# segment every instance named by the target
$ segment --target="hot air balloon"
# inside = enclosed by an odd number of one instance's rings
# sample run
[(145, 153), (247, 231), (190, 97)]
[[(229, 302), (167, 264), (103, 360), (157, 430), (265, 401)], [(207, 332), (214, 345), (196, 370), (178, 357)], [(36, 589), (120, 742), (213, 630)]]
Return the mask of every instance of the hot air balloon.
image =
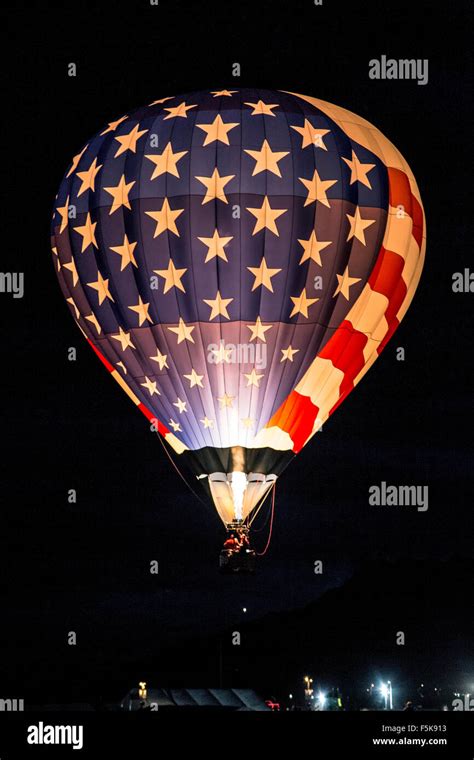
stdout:
[(416, 291), (423, 265), (426, 235), (423, 207), (413, 174), (398, 150), (370, 123), (341, 107), (310, 97), (282, 91), (237, 89), (196, 92), (160, 98), (111, 122), (91, 139), (73, 159), (58, 190), (52, 224), (53, 259), (61, 289), (78, 326), (107, 370), (159, 433), (178, 464), (185, 463), (206, 490), (227, 530), (246, 529), (288, 463), (314, 436), (376, 360), (399, 325)]

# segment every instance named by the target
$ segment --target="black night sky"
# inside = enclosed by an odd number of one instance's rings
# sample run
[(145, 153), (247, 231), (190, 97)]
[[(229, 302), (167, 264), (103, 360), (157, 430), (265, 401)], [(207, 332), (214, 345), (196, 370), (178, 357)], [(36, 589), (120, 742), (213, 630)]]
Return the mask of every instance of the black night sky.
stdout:
[[(0, 678), (5, 687), (35, 702), (116, 699), (141, 677), (165, 685), (205, 686), (243, 684), (271, 694), (293, 690), (309, 666), (329, 683), (351, 684), (387, 671), (410, 684), (420, 678), (465, 685), (474, 674), (469, 638), (472, 559), (473, 293), (452, 293), (452, 275), (472, 263), (472, 195), (468, 186), (473, 116), (466, 18), (461, 4), (395, 2), (384, 10), (382, 3), (288, 2), (188, 3), (160, 0), (158, 7), (130, 2), (74, 3), (56, 11), (36, 3), (9, 11), (9, 59), (2, 66), (5, 111), (1, 123), (4, 150), (2, 271), (25, 272), (25, 298), (0, 293), (2, 312), (3, 500), (0, 563), (2, 594)], [(201, 505), (178, 478), (146, 421), (107, 374), (78, 331), (63, 301), (50, 260), (49, 226), (54, 198), (65, 168), (87, 138), (119, 114), (171, 93), (237, 86), (254, 86), (302, 92), (345, 107), (370, 120), (402, 151), (417, 179), (427, 216), (427, 259), (417, 294), (397, 334), (367, 376), (325, 426), (324, 432), (293, 461), (278, 483), (273, 541), (255, 576), (229, 577), (218, 574), (217, 555), (225, 533), (214, 510)], [(409, 507), (376, 507), (368, 505), (368, 487), (381, 483), (429, 485), (429, 510), (423, 513)], [(368, 60), (382, 56), (429, 59), (429, 83), (369, 80)], [(244, 643), (238, 653), (230, 645), (230, 631), (242, 630)], [(395, 631), (406, 630), (406, 647), (395, 647)], [(258, 549), (266, 543), (267, 527), (254, 538)], [(77, 62), (77, 78), (67, 77), (67, 63)], [(159, 560), (159, 576), (149, 574), (149, 562)], [(68, 631), (77, 633), (77, 647), (67, 646)], [(241, 63), (241, 78), (232, 78), (232, 63)], [(68, 362), (67, 349), (77, 347), (77, 362)], [(77, 504), (67, 503), (70, 488), (77, 489)], [(313, 565), (323, 559), (324, 574), (314, 575)], [(396, 360), (396, 347), (405, 347), (405, 362)]]

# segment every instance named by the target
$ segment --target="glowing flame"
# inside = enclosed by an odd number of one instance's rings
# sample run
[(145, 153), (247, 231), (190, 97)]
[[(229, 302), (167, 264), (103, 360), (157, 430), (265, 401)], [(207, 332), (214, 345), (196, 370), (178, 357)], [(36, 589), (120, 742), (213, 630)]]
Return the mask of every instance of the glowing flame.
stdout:
[(231, 478), (231, 486), (233, 494), (234, 507), (235, 515), (235, 519), (240, 520), (242, 519), (244, 494), (247, 486), (247, 478), (245, 472), (233, 471)]

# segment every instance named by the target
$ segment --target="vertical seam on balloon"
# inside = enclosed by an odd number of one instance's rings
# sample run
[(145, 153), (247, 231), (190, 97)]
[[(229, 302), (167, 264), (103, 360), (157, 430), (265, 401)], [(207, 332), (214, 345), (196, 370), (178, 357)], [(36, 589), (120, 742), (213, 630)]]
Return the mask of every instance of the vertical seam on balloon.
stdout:
[[(290, 264), (293, 245), (293, 233), (295, 225), (295, 196), (293, 195), (291, 206), (291, 218), (286, 271), (286, 279), (283, 296), (280, 308), (279, 320), (277, 326), (275, 341), (275, 347), (268, 373), (269, 378), (272, 373), (272, 369), (275, 365), (279, 369), (278, 355), (280, 332), (284, 331), (283, 327), (293, 328), (291, 334), (294, 339), (296, 331), (296, 323), (286, 322), (284, 313), (285, 307), (285, 300), (287, 293), (291, 270)], [(274, 397), (270, 413), (263, 417), (264, 407), (263, 403), (262, 405), (257, 428), (260, 432), (272, 416), (276, 398), (283, 381), (285, 366), (280, 372), (279, 380), (275, 392), (271, 391), (267, 382), (267, 388)], [(293, 157), (292, 142), (289, 122), (286, 110), (284, 108), (281, 112), (286, 122), (290, 145), (291, 168), (292, 172), (293, 190), (295, 187), (295, 177)], [(300, 104), (298, 102), (297, 107), (302, 111)], [(283, 106), (280, 101), (280, 108)]]
[[(195, 448), (200, 448), (200, 440), (205, 445), (205, 441), (194, 411), (193, 411), (188, 398), (187, 390), (182, 380), (179, 372), (177, 363), (173, 360), (178, 381), (183, 393), (189, 404), (189, 422), (186, 426), (189, 431), (188, 435), (190, 440), (194, 440)], [(191, 222), (191, 171), (189, 171), (188, 178), (188, 218), (189, 240), (189, 255), (190, 269), (192, 273), (192, 285), (194, 290), (196, 309), (196, 315), (195, 331), (197, 330), (196, 338), (200, 341), (201, 337), (199, 327), (199, 317), (194, 276), (192, 240), (191, 231), (192, 227)], [(190, 160), (192, 155), (193, 138), (197, 116), (199, 112), (201, 101), (198, 104), (198, 109), (193, 111), (192, 124), (190, 132)], [(166, 229), (170, 261), (172, 259), (172, 242), (169, 229)], [(192, 370), (193, 364), (190, 347), (186, 344), (189, 342), (185, 339), (185, 347)], [(177, 289), (175, 289), (175, 293), (178, 315), (178, 324), (181, 311)], [(168, 172), (165, 172), (165, 197), (167, 197), (168, 183)], [(169, 143), (171, 142), (174, 129), (178, 122), (174, 121), (170, 131)], [(193, 418), (195, 423), (191, 424)], [(191, 160), (189, 169), (191, 169)], [(199, 343), (195, 343), (196, 347)], [(172, 390), (176, 390), (174, 386)], [(177, 119), (181, 117), (174, 117)]]
[[(140, 188), (139, 186), (140, 197), (138, 201), (139, 206), (138, 221), (140, 245), (142, 252), (143, 259), (149, 277), (149, 271), (146, 262), (146, 252), (144, 226), (144, 218), (145, 212), (142, 212), (141, 205), (142, 198), (141, 195), (141, 174), (140, 176)], [(161, 390), (160, 394), (159, 405), (163, 409), (165, 419), (169, 415), (170, 420), (173, 413), (170, 400), (165, 393), (160, 379), (160, 386)], [(166, 335), (164, 325), (161, 321), (160, 313), (160, 309), (157, 303), (156, 308), (160, 326), (163, 339), (170, 361), (174, 365), (171, 352), (166, 339)], [(152, 406), (153, 413), (160, 423), (159, 416), (154, 408), (155, 404), (153, 401)], [(167, 197), (166, 192), (166, 171), (165, 174), (165, 187), (163, 197), (163, 205)], [(152, 329), (151, 331), (152, 338), (158, 351), (156, 338)], [(169, 255), (170, 249), (170, 242), (167, 234), (167, 250)], [(158, 243), (154, 244), (155, 238), (152, 236), (152, 244), (153, 248), (158, 247)], [(164, 115), (161, 113), (156, 116), (153, 125), (157, 123), (159, 116)], [(168, 380), (171, 385), (171, 380), (169, 374), (165, 373), (164, 377), (167, 375)], [(159, 196), (157, 193), (157, 197), (152, 199), (159, 201)], [(157, 291), (157, 296), (159, 296), (159, 287)], [(160, 376), (155, 373), (155, 377), (162, 377)], [(170, 423), (167, 421), (166, 426), (168, 427)]]
[[(191, 132), (190, 148), (189, 175), (189, 224), (190, 246), (190, 258), (192, 278), (192, 286), (194, 291), (194, 295), (196, 315), (196, 328), (198, 331), (198, 338), (201, 349), (204, 370), (204, 374), (207, 384), (208, 395), (211, 400), (212, 408), (216, 424), (215, 433), (220, 444), (220, 433), (218, 429), (214, 397), (209, 375), (207, 371), (207, 355), (202, 338), (200, 327), (201, 323), (199, 315), (199, 305), (197, 297), (197, 290), (194, 275), (193, 252), (193, 239), (191, 235), (192, 228), (191, 219), (191, 197), (191, 184), (193, 177), (191, 170), (193, 140), (195, 132), (197, 117), (200, 107), (195, 115)], [(202, 447), (209, 447), (210, 445), (205, 438), (208, 434), (214, 447), (215, 446), (214, 433), (214, 428), (201, 430), (200, 424), (197, 425), (202, 442)], [(207, 399), (201, 392), (199, 388), (199, 396), (205, 417), (207, 417)], [(205, 430), (211, 430), (211, 433), (205, 433)], [(202, 105), (200, 100), (199, 106)]]
[[(114, 287), (114, 301), (109, 305), (117, 322), (121, 322), (126, 323), (125, 315), (118, 295), (119, 291), (116, 286), (107, 258), (105, 240), (100, 219), (100, 215), (103, 210), (98, 204), (93, 209), (97, 226), (98, 248), (94, 254), (99, 272), (103, 276), (101, 268), (105, 271), (105, 275), (110, 281)], [(96, 160), (103, 161), (100, 175), (95, 180), (94, 200), (99, 198), (99, 190), (102, 189), (102, 179), (109, 155), (113, 150), (113, 142), (114, 136), (110, 133), (110, 139), (104, 138), (96, 154)], [(92, 211), (90, 200), (90, 190), (88, 190), (88, 203), (89, 211)]]
[[(141, 335), (149, 329), (147, 320), (145, 320), (145, 327), (130, 328), (130, 332), (135, 329), (136, 352), (133, 356), (139, 368), (143, 372), (144, 368), (148, 366), (148, 359), (141, 344)], [(140, 188), (142, 170), (144, 162), (145, 148), (144, 150), (133, 154), (127, 150), (124, 155), (123, 166), (123, 175), (126, 180), (127, 166), (130, 167), (132, 155), (134, 155), (137, 167), (138, 184)], [(135, 267), (130, 262), (132, 280), (135, 284), (137, 294), (140, 299), (144, 295), (147, 300), (148, 292), (146, 295), (140, 286), (140, 267)], [(135, 385), (138, 390), (138, 396), (147, 407), (153, 397), (146, 397), (145, 393), (141, 389), (141, 385), (132, 375)], [(120, 209), (125, 235), (127, 231), (126, 219), (128, 215), (125, 214), (124, 206), (122, 205)], [(144, 268), (149, 282), (149, 274), (144, 253), (142, 253)], [(137, 126), (140, 127), (140, 120), (135, 115), (134, 120), (137, 119)], [(133, 227), (133, 213), (131, 213), (131, 222)], [(137, 202), (140, 209), (140, 197)], [(147, 132), (149, 136), (149, 128), (148, 127)]]
[[(263, 395), (263, 399), (260, 401), (258, 392), (257, 392), (255, 405), (258, 413), (258, 422), (256, 426), (258, 432), (262, 415), (265, 393)], [(262, 259), (265, 258), (267, 250), (267, 241), (269, 240), (269, 236), (267, 233), (266, 223), (263, 230), (263, 246)], [(268, 196), (268, 170), (265, 168), (264, 179), (264, 202), (266, 198), (270, 204)], [(260, 287), (259, 300), (259, 305), (257, 318), (261, 318), (264, 286), (263, 283)], [(265, 113), (262, 113), (262, 125), (263, 140), (266, 139)], [(254, 395), (254, 387), (251, 385), (249, 406), (252, 408), (252, 403)], [(257, 102), (261, 99), (260, 90), (256, 90), (257, 96), (256, 95)], [(256, 347), (259, 339), (257, 338), (255, 342)], [(254, 370), (255, 368), (255, 361), (254, 363)]]
[[(243, 279), (247, 270), (245, 265), (251, 262), (247, 255), (247, 249), (242, 252), (242, 215), (242, 211), (247, 209), (242, 209), (242, 195), (241, 191), (242, 183), (242, 178), (244, 169), (243, 154), (243, 132), (241, 128), (241, 143), (240, 166), (241, 175), (240, 176), (240, 205), (241, 209), (240, 230), (240, 259), (239, 263), (240, 283), (239, 287), (240, 303), (240, 316), (239, 341), (242, 340), (243, 324), (244, 323), (242, 310), (243, 304), (242, 296), (243, 288)], [(238, 372), (238, 422), (240, 423), (242, 387), (242, 374), (240, 366)], [(249, 398), (246, 407), (250, 415), (252, 408), (252, 390), (249, 395)], [(241, 123), (243, 119), (245, 101), (243, 102), (241, 93)], [(244, 434), (245, 444), (247, 448), (249, 434), (247, 428)], [(260, 99), (260, 90), (254, 90), (256, 100)], [(257, 318), (260, 314), (261, 300), (260, 302)], [(263, 256), (266, 249), (263, 246)], [(248, 250), (252, 250), (250, 244)], [(257, 194), (250, 193), (251, 196)], [(254, 236), (251, 232), (251, 238)], [(247, 342), (250, 343), (250, 338)], [(256, 339), (256, 346), (258, 339)]]
[[(239, 166), (239, 185), (238, 189), (239, 221), (239, 294), (238, 335), (238, 346), (243, 345), (243, 328), (244, 318), (243, 309), (242, 286), (243, 257), (242, 252), (242, 240), (243, 236), (242, 223), (243, 212), (242, 203), (243, 199), (242, 188), (242, 181), (244, 168), (243, 155), (243, 102), (241, 89), (239, 87), (239, 100), (240, 106), (239, 110), (240, 126), (240, 143)], [(238, 385), (237, 396), (238, 422), (238, 431), (240, 427), (241, 402), (240, 381)], [(245, 447), (248, 446), (249, 431), (246, 429), (244, 436)], [(251, 407), (249, 404), (248, 413), (250, 414)]]
[[(290, 289), (287, 282), (282, 302), (280, 312), (280, 321), (277, 332), (277, 338), (275, 344), (277, 346), (281, 326), (288, 327), (289, 343), (290, 347), (292, 340), (296, 340), (296, 329), (299, 323), (297, 318), (294, 322), (286, 321), (285, 309), (289, 314), (288, 300), (291, 300), (289, 295)], [(287, 278), (290, 281), (292, 252), (295, 246), (295, 242), (293, 238), (295, 226), (296, 206), (296, 199), (300, 197), (293, 194), (291, 217), (291, 228), (288, 253)], [(291, 131), (291, 126), (285, 109), (284, 113), (289, 135), (292, 159), (292, 167), (293, 191), (295, 190), (297, 178), (293, 158), (294, 152)], [(281, 373), (277, 388), (275, 394), (275, 400), (267, 417), (262, 426), (263, 428), (276, 412), (275, 403), (282, 385), (286, 367), (286, 364)], [(298, 101), (294, 100), (294, 104), (299, 110), (304, 121), (306, 114), (303, 110), (302, 106)], [(281, 406), (293, 390), (298, 372), (287, 395), (277, 408)], [(270, 373), (274, 363), (278, 364), (278, 355), (275, 350), (270, 371)], [(305, 358), (310, 349), (310, 343), (301, 360), (300, 367), (304, 364)], [(313, 219), (312, 229), (315, 229), (316, 215), (316, 209)], [(313, 168), (316, 168), (315, 155), (313, 150)], [(308, 273), (305, 279), (305, 287), (307, 284), (307, 280), (309, 272), (309, 264), (308, 266)]]
[[(207, 366), (207, 353), (205, 349), (200, 330), (201, 320), (199, 315), (200, 307), (200, 303), (197, 297), (197, 287), (194, 278), (194, 268), (193, 271), (193, 279), (195, 300), (197, 316), (197, 325), (199, 330), (202, 347), (202, 356), (205, 369)], [(216, 427), (219, 443), (221, 442), (219, 427), (217, 421), (216, 409), (213, 390), (210, 381), (209, 374), (205, 371), (207, 382), (209, 386), (209, 395), (211, 399), (213, 412), (213, 418), (215, 419)], [(218, 200), (214, 198), (214, 207), (213, 230), (217, 229), (216, 210), (215, 206)], [(205, 436), (208, 435), (204, 432), (210, 428), (204, 428), (201, 432), (204, 447), (208, 446)], [(196, 126), (197, 116), (193, 125), (191, 145), (192, 145)], [(204, 144), (199, 147), (199, 151), (205, 158)], [(204, 328), (207, 332), (208, 327), (213, 323), (209, 322), (204, 324)], [(215, 166), (217, 169), (217, 159), (216, 152), (214, 152), (214, 160)], [(216, 268), (216, 281), (218, 283), (217, 260), (214, 265)], [(191, 214), (189, 220), (190, 236), (191, 238)], [(210, 435), (212, 441), (214, 442), (214, 435), (212, 431)], [(205, 417), (207, 417), (207, 411), (203, 405)], [(191, 171), (188, 178), (191, 184)], [(189, 188), (189, 194), (191, 198), (191, 185)], [(201, 206), (204, 205), (201, 199)]]
[[(228, 387), (229, 374), (226, 370), (227, 364), (225, 360), (222, 363), (222, 370), (224, 389), (224, 395), (226, 395)], [(217, 288), (217, 292), (220, 293), (219, 260), (219, 256), (214, 256), (215, 261), (214, 263)], [(231, 439), (228, 407), (225, 405), (226, 433), (227, 440), (230, 446)], [(216, 196), (213, 201), (214, 221), (214, 229), (218, 229), (217, 216), (217, 207), (219, 199), (216, 192)], [(214, 148), (214, 165), (216, 171), (218, 164), (218, 155), (219, 141), (216, 136)], [(223, 340), (222, 329), (222, 320), (219, 318), (223, 315), (217, 314), (217, 320), (219, 335), (219, 346)], [(217, 114), (216, 118), (221, 115), (222, 98), (219, 98), (219, 105), (217, 109)], [(208, 320), (209, 325), (214, 323)], [(225, 190), (223, 187), (223, 192), (225, 196)], [(229, 143), (231, 138), (228, 137)], [(224, 410), (218, 410), (222, 412)]]
[[(173, 355), (174, 351), (169, 349), (168, 350), (176, 378), (176, 383), (172, 381), (171, 377), (168, 373), (168, 380), (172, 390), (176, 395), (176, 401), (181, 397), (181, 392), (189, 404), (188, 394), (180, 373), (178, 369), (178, 364)], [(186, 436), (191, 448), (199, 447), (199, 438), (197, 432), (200, 426), (191, 424), (192, 418), (196, 422), (195, 414), (190, 407), (189, 412), (185, 413), (190, 415), (189, 420), (189, 424), (186, 424)], [(180, 297), (177, 288), (172, 287), (171, 297), (175, 299), (176, 305), (176, 311), (178, 315), (178, 324), (182, 314), (182, 310), (180, 306)], [(169, 261), (173, 261), (172, 255), (176, 240), (171, 237), (170, 230), (166, 229), (166, 235), (168, 246), (168, 251)], [(170, 127), (168, 143), (172, 145), (173, 134), (179, 123), (178, 119), (182, 117), (176, 116)], [(164, 185), (164, 198), (168, 199), (169, 172), (166, 170), (163, 177)], [(170, 412), (170, 421), (175, 415), (178, 421), (181, 415), (175, 413), (173, 409), (174, 402), (170, 399), (166, 398)], [(186, 339), (184, 349), (187, 351), (189, 362), (192, 368), (191, 350)], [(188, 198), (188, 202), (189, 206), (188, 211), (190, 217), (191, 214), (191, 193), (189, 189)], [(163, 292), (160, 296), (159, 282), (158, 289), (158, 296), (165, 298), (164, 285), (163, 286)], [(189, 259), (192, 260), (192, 249), (191, 247)], [(196, 119), (196, 110), (191, 118)], [(192, 148), (192, 130), (191, 128), (191, 146)], [(191, 147), (188, 154), (191, 158)], [(186, 96), (184, 96), (184, 102), (186, 102)], [(192, 447), (190, 442), (193, 441)], [(176, 195), (174, 201), (176, 203)], [(182, 205), (186, 206), (186, 202)], [(185, 261), (187, 256), (184, 256)], [(165, 334), (165, 329), (162, 333)]]
[[(167, 385), (173, 386), (169, 372), (173, 366), (176, 374), (178, 374), (173, 357), (171, 345), (167, 338), (166, 327), (160, 316), (159, 296), (160, 296), (158, 279), (158, 287), (154, 301), (156, 300), (156, 310), (158, 321), (153, 327), (159, 328), (160, 339), (160, 343), (164, 348), (166, 352), (166, 356), (170, 358), (171, 366), (168, 367), (168, 372), (165, 371), (164, 375), (158, 375), (154, 372), (156, 378), (166, 378)], [(166, 419), (169, 413), (169, 419), (174, 413), (171, 407), (172, 403), (165, 393), (161, 379), (159, 380), (161, 390), (159, 403)], [(145, 251), (145, 237), (143, 225), (145, 212), (138, 214), (138, 220), (140, 235), (140, 241), (143, 252), (144, 261), (146, 262)], [(159, 129), (159, 119), (163, 114), (163, 104), (153, 121), (153, 128)], [(152, 339), (155, 345), (156, 349), (161, 351), (158, 347), (157, 338), (153, 329), (150, 329)], [(166, 171), (163, 180), (164, 186), (163, 199), (163, 204), (167, 198), (166, 185)], [(167, 234), (167, 251), (171, 260), (169, 234)], [(170, 134), (169, 141), (171, 141), (175, 121), (170, 128)], [(155, 199), (153, 196), (151, 200), (160, 200), (158, 193)], [(141, 196), (138, 203), (141, 204)], [(158, 248), (158, 243), (154, 246)], [(169, 421), (167, 421), (167, 426), (169, 426)], [(152, 241), (156, 240), (153, 236)], [(158, 259), (157, 266), (160, 263)]]
[[(137, 207), (137, 214), (131, 214), (132, 229), (137, 233), (137, 241), (140, 252), (140, 263), (146, 274), (147, 282), (152, 281), (145, 253), (145, 238), (143, 232), (143, 223), (141, 205), (142, 198), (141, 194), (145, 163), (145, 147), (141, 154), (141, 159), (139, 163), (137, 158), (137, 186), (138, 195), (136, 199)], [(166, 424), (160, 420), (159, 408), (165, 409), (165, 404), (159, 399), (163, 397), (161, 393), (155, 402), (152, 395), (146, 396), (137, 378), (133, 378), (137, 390), (137, 394), (143, 404), (148, 407), (160, 424)], [(142, 361), (136, 360), (143, 377), (148, 377), (149, 357), (141, 347), (141, 333), (139, 333), (140, 341), (136, 340), (140, 347), (139, 355)], [(131, 263), (133, 274), (137, 287), (138, 294), (140, 298), (144, 295), (146, 300), (152, 291), (146, 293), (140, 289), (138, 278), (140, 266), (134, 269)], [(157, 348), (154, 333), (152, 329), (154, 322), (145, 325), (145, 342), (148, 333)], [(144, 120), (152, 119), (148, 132), (149, 139), (150, 130), (154, 128), (157, 118), (153, 114), (150, 118), (145, 115)], [(158, 310), (152, 298), (153, 309), (159, 318)], [(158, 383), (160, 377), (154, 369), (150, 374), (156, 376)], [(135, 329), (143, 331), (144, 327)], [(124, 174), (127, 162), (125, 160)], [(124, 213), (124, 225), (125, 223), (125, 211)]]
[[(198, 342), (195, 343), (196, 347), (200, 346), (201, 351), (205, 369), (207, 365), (206, 353), (201, 332), (201, 322), (199, 312), (199, 305), (197, 295), (197, 288), (194, 271), (193, 250), (192, 223), (191, 219), (192, 205), (192, 201), (191, 184), (193, 177), (191, 170), (191, 166), (193, 142), (196, 131), (196, 124), (198, 116), (201, 110), (202, 98), (198, 102), (198, 109), (194, 113), (192, 124), (190, 140), (190, 161), (188, 179), (189, 184), (188, 188), (189, 208), (188, 220), (189, 238), (189, 255), (190, 267), (192, 275), (192, 286), (194, 294), (194, 298), (196, 315), (196, 322), (195, 329), (197, 333), (196, 337)], [(202, 448), (210, 445), (206, 442), (205, 431), (200, 428), (199, 420), (196, 420), (196, 425), (198, 432), (195, 437), (197, 441), (202, 440)], [(191, 364), (191, 368), (193, 367), (190, 349), (186, 346)], [(204, 410), (205, 406), (201, 396), (201, 392), (199, 389), (199, 395)], [(205, 371), (206, 378), (209, 385), (209, 376)], [(213, 399), (212, 393), (210, 388), (210, 395)], [(207, 411), (203, 412), (207, 417)], [(213, 435), (211, 434), (211, 440), (213, 441)]]

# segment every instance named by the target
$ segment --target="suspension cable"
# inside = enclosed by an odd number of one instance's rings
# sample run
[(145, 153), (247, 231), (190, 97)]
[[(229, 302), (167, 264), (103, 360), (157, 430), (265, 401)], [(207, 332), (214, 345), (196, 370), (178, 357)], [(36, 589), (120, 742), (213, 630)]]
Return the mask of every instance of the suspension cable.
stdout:
[(162, 438), (161, 434), (158, 434), (158, 437), (163, 448), (169, 460), (180, 477), (184, 482), (189, 489), (200, 502), (207, 508), (208, 506), (206, 503), (194, 490), (180, 470), (174, 461), (166, 447)]
[(272, 497), (271, 516), (269, 532), (267, 543), (263, 551), (261, 552), (256, 552), (257, 556), (264, 556), (269, 548), (272, 536), (275, 504), (276, 480), (273, 488)]
[[(253, 527), (255, 519), (252, 519), (252, 521), (249, 525), (252, 529), (253, 534), (260, 533), (266, 528), (269, 521), (270, 515), (270, 510), (268, 510), (260, 526), (261, 527)], [(265, 500), (269, 494), (271, 489), (270, 489), (268, 493), (265, 497)], [(263, 502), (260, 510), (260, 512), (263, 507)]]
[[(263, 506), (268, 498), (276, 481), (274, 481), (269, 489), (263, 495), (259, 502), (253, 511), (252, 510), (251, 516), (247, 517), (248, 527), (252, 527), (252, 526), (263, 507)], [(254, 528), (258, 534), (262, 529), (261, 528)]]
[(249, 516), (246, 518), (248, 523), (248, 527), (251, 527), (256, 518), (261, 510), (266, 500), (271, 492), (271, 488), (270, 487), (262, 497), (260, 501), (251, 513), (251, 517)]

